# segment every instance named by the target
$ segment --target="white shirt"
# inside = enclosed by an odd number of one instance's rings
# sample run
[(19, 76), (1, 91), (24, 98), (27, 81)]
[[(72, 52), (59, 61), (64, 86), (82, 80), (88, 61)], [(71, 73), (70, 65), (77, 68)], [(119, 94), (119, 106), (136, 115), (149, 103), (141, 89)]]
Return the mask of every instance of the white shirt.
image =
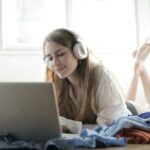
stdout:
[(97, 109), (99, 113), (98, 112), (97, 120), (96, 120), (98, 124), (103, 125), (107, 124), (106, 125), (110, 124), (114, 120), (124, 116), (127, 116), (132, 113), (127, 109), (125, 102), (125, 100), (122, 93), (123, 93), (113, 74), (109, 71), (101, 64), (99, 64), (96, 68), (96, 72), (98, 87), (96, 95)]

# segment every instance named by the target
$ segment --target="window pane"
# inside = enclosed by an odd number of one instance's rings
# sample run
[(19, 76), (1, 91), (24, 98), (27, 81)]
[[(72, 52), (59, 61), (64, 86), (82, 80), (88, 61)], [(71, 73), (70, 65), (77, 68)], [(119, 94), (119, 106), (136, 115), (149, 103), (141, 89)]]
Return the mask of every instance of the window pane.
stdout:
[(137, 9), (136, 7), (137, 18), (137, 22), (138, 26), (137, 24), (138, 38), (137, 36), (139, 44), (139, 45), (143, 44), (146, 40), (150, 40), (150, 1), (148, 0), (138, 0), (136, 1), (136, 5)]
[(99, 53), (100, 52), (110, 52), (129, 51), (136, 47), (136, 32), (135, 15), (134, 4), (134, 0), (81, 0), (76, 0), (76, 6), (74, 10), (74, 14), (75, 18), (74, 23), (74, 28), (82, 35), (87, 38), (86, 41), (93, 50), (95, 50)]
[(5, 48), (9, 48), (21, 46), (32, 47), (37, 47), (41, 46), (44, 37), (48, 32), (54, 28), (60, 27), (61, 26), (65, 26), (65, 0), (4, 0), (4, 8), (5, 6), (4, 13), (4, 19), (5, 41)]

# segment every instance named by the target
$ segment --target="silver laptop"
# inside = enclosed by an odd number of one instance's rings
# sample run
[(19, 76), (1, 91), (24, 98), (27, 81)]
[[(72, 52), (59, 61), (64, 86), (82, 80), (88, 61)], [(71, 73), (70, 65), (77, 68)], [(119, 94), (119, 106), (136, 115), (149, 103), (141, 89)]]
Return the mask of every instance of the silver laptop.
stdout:
[(20, 140), (28, 140), (40, 142), (45, 141), (51, 138), (57, 138), (61, 136), (61, 132), (59, 123), (57, 107), (54, 95), (53, 87), (51, 83), (45, 82), (4, 82), (0, 82), (0, 131), (4, 131), (5, 132), (10, 133), (16, 138)]

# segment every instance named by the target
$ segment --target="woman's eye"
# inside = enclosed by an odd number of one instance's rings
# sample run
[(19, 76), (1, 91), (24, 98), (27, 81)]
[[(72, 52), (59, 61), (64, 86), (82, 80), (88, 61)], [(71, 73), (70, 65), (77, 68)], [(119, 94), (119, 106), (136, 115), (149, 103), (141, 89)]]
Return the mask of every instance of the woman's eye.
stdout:
[(54, 59), (51, 57), (49, 57), (49, 61), (52, 61)]
[(62, 56), (66, 53), (59, 53), (56, 55), (61, 56)]
[(54, 59), (52, 57), (48, 57), (47, 60), (48, 61), (52, 61)]

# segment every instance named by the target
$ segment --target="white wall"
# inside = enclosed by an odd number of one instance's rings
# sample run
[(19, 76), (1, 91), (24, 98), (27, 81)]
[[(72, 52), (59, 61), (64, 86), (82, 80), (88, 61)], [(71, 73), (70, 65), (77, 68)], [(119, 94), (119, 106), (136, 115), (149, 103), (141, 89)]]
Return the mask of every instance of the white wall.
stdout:
[(21, 53), (18, 54), (14, 53), (1, 53), (0, 56), (0, 81), (42, 81), (44, 78), (44, 63), (42, 59), (42, 55), (41, 54), (37, 54)]

